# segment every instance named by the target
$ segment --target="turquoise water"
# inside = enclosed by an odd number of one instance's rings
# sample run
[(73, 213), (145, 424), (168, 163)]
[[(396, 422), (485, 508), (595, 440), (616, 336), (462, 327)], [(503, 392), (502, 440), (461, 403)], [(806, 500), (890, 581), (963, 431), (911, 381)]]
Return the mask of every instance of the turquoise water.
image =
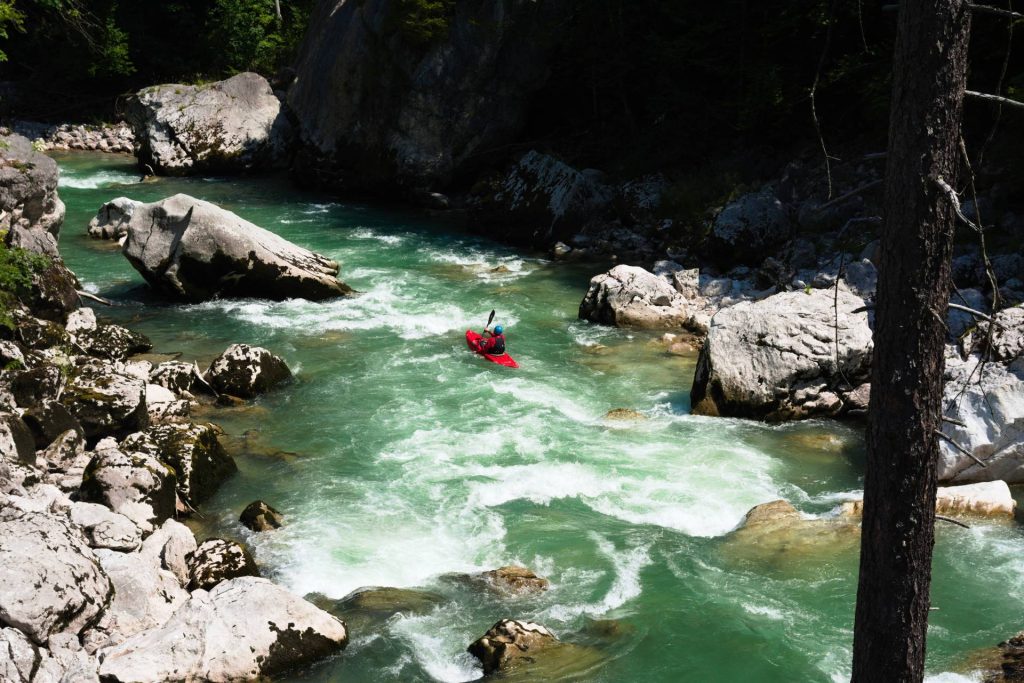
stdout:
[[(360, 612), (342, 613), (350, 622), (352, 641), (344, 654), (288, 681), (467, 681), (482, 675), (464, 648), (502, 617), (539, 620), (578, 649), (523, 671), (516, 680), (671, 681), (827, 681), (848, 679), (857, 560), (852, 542), (769, 552), (732, 543), (726, 536), (752, 505), (785, 497), (805, 513), (821, 515), (860, 493), (863, 444), (856, 427), (824, 422), (770, 426), (745, 421), (690, 416), (688, 392), (696, 359), (668, 355), (656, 335), (592, 326), (575, 319), (589, 277), (606, 265), (567, 266), (478, 238), (415, 214), (332, 200), (271, 179), (167, 179), (141, 184), (128, 159), (84, 153), (59, 155), (67, 217), (61, 238), (62, 253), (88, 289), (118, 302), (97, 312), (148, 334), (159, 351), (205, 364), (233, 341), (262, 345), (282, 356), (296, 373), (295, 383), (246, 407), (204, 412), (201, 417), (219, 423), (241, 469), (202, 510), (196, 528), (248, 542), (266, 574), (325, 605), (365, 586), (416, 588), (431, 593), (428, 606), (386, 618)], [(86, 223), (103, 202), (122, 195), (149, 202), (180, 191), (207, 199), (342, 263), (341, 277), (362, 295), (331, 303), (238, 301), (169, 306), (152, 297), (117, 248), (85, 237)], [(998, 642), (1024, 626), (1024, 537), (1017, 522), (992, 523), (938, 529), (929, 651), (929, 671), (947, 681), (968, 652)], [(499, 598), (451, 575), (523, 563), (551, 580), (551, 589), (537, 598)], [(488, 363), (465, 350), (463, 330), (482, 327), (491, 308), (506, 327), (510, 351), (522, 366), (515, 372)], [(240, 509), (258, 497), (286, 513), (286, 527), (274, 532), (251, 534), (236, 522)], [(637, 409), (648, 420), (610, 423), (602, 417), (613, 408)]]

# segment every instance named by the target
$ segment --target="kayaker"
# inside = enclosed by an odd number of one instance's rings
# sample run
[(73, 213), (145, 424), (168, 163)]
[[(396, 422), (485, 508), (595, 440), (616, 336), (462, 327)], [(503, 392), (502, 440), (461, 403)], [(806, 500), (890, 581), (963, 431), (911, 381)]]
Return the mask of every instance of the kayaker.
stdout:
[(481, 340), (479, 347), (480, 351), (494, 355), (503, 355), (506, 351), (505, 338), (503, 332), (503, 326), (499, 324), (495, 326), (493, 332), (489, 330), (485, 329), (483, 334), (488, 338)]

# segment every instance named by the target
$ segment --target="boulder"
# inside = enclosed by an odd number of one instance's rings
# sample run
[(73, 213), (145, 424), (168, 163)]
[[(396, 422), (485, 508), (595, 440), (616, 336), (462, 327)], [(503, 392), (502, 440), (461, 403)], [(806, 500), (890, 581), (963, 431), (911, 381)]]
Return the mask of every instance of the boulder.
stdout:
[(218, 538), (212, 538), (201, 543), (188, 559), (188, 566), (190, 578), (189, 590), (199, 589), (208, 590), (220, 583), (234, 578), (248, 576), (259, 576), (259, 570), (251, 555), (245, 547), (236, 542)]
[(34, 150), (30, 141), (19, 135), (0, 136), (0, 230), (7, 233), (6, 242), (8, 246), (27, 248), (35, 252), (56, 255), (57, 238), (65, 213), (64, 205), (57, 195), (58, 167), (54, 160)]
[(225, 479), (237, 470), (234, 459), (226, 452), (218, 439), (217, 430), (212, 424), (171, 423), (152, 426), (144, 432), (130, 435), (120, 445), (125, 451), (148, 454), (173, 468), (176, 474), (178, 494), (193, 506), (208, 499)]
[(283, 515), (275, 509), (263, 501), (257, 500), (249, 504), (242, 512), (239, 520), (241, 524), (254, 531), (264, 531), (279, 528), (283, 525)]
[(11, 382), (11, 390), (17, 405), (25, 410), (47, 402), (59, 399), (65, 389), (66, 379), (63, 375), (61, 369), (53, 365), (42, 365), (15, 374)]
[(193, 393), (197, 386), (204, 388), (205, 382), (194, 364), (178, 361), (166, 361), (158, 364), (150, 373), (149, 378), (150, 383), (163, 387), (177, 394)]
[(81, 433), (75, 430), (68, 430), (54, 439), (52, 443), (40, 453), (39, 458), (46, 469), (45, 481), (67, 492), (77, 492), (82, 483), (85, 468), (93, 456), (85, 452), (85, 440)]
[(72, 374), (61, 400), (83, 427), (86, 438), (91, 442), (105, 436), (122, 437), (146, 427), (148, 420), (145, 397), (145, 381), (119, 372), (116, 367), (107, 362), (93, 361), (77, 368)]
[(722, 540), (722, 552), (725, 557), (736, 562), (791, 568), (806, 562), (832, 556), (839, 551), (851, 551), (858, 546), (860, 538), (859, 520), (847, 515), (824, 517), (814, 517), (802, 514), (786, 500), (779, 500), (758, 505), (751, 509), (737, 527)]
[(100, 324), (93, 330), (81, 330), (74, 336), (77, 342), (89, 355), (100, 358), (122, 361), (133, 355), (151, 350), (153, 345), (146, 336), (115, 324)]
[(204, 590), (194, 591), (187, 602), (163, 625), (140, 633), (117, 645), (100, 650), (102, 679), (124, 683), (148, 683), (155, 680), (186, 680), (233, 681), (263, 678), (308, 665), (343, 649), (349, 640), (344, 623), (267, 580), (253, 577), (243, 577), (221, 583), (208, 592)]
[(136, 634), (165, 624), (190, 597), (182, 587), (175, 576), (170, 572), (155, 566), (139, 553), (123, 553), (100, 549), (96, 554), (103, 569), (109, 577), (115, 589), (114, 597), (91, 637), (88, 646), (92, 649), (117, 644)]
[(431, 16), (421, 17), (416, 5), (379, 1), (320, 0), (311, 14), (308, 31), (296, 65), (297, 78), (288, 91), (288, 104), (297, 117), (306, 152), (297, 167), (302, 174), (329, 185), (372, 190), (395, 187), (441, 189), (453, 179), (489, 163), (523, 128), (532, 94), (544, 85), (548, 72), (548, 58), (559, 42), (560, 22), (567, 16), (571, 3), (485, 0), (477, 3), (453, 3), (426, 9)]
[(705, 245), (706, 252), (714, 258), (748, 262), (761, 261), (769, 250), (782, 244), (792, 235), (794, 225), (787, 209), (769, 189), (744, 195), (727, 205), (715, 219)]
[(64, 632), (76, 635), (97, 621), (113, 596), (113, 588), (81, 533), (69, 525), (67, 521), (46, 513), (27, 512), (11, 507), (0, 510), (0, 568), (4, 589), (0, 591), (0, 622), (19, 629), (37, 644), (44, 644), (53, 635)]
[(83, 307), (74, 311), (69, 314), (65, 323), (65, 331), (75, 339), (79, 333), (88, 332), (96, 329), (98, 324), (94, 309)]
[(614, 421), (639, 421), (646, 420), (649, 418), (642, 413), (631, 409), (623, 408), (615, 408), (607, 412), (604, 417), (605, 420)]
[[(936, 499), (936, 514), (951, 516), (1013, 517), (1016, 503), (1005, 481), (989, 481), (979, 483), (946, 487), (938, 487)], [(842, 515), (860, 517), (863, 512), (863, 499), (843, 503)]]
[(437, 593), (414, 589), (387, 587), (368, 587), (359, 589), (339, 600), (316, 600), (318, 605), (335, 614), (343, 615), (347, 625), (357, 632), (371, 632), (396, 615), (411, 616), (424, 615), (432, 612), (447, 601), (443, 595)]
[(10, 683), (32, 683), (42, 658), (36, 646), (19, 630), (7, 627), (0, 629), (0, 680)]
[(263, 393), (290, 379), (292, 375), (284, 361), (266, 349), (242, 344), (233, 344), (212, 362), (204, 377), (218, 392), (244, 398), (251, 398)]
[[(973, 353), (965, 361), (952, 346), (947, 346), (943, 400), (944, 415), (955, 422), (943, 421), (942, 430), (949, 438), (972, 455), (968, 456), (949, 442), (941, 439), (938, 466), (938, 480), (955, 484), (999, 480), (1012, 484), (1024, 483), (1024, 355), (1009, 363), (986, 362), (981, 370), (982, 356)], [(982, 461), (986, 466), (979, 465), (977, 460)]]
[(33, 435), (36, 449), (44, 449), (68, 430), (72, 430), (84, 435), (84, 430), (78, 421), (63, 404), (53, 401), (43, 401), (28, 409), (22, 414), (22, 419), (29, 428)]
[[(998, 312), (994, 317), (995, 326), (992, 332), (992, 336), (987, 348), (990, 354), (990, 358), (997, 361), (1011, 361), (1019, 357), (1024, 357), (1024, 306), (1016, 306)], [(986, 343), (988, 324), (984, 322), (978, 325), (979, 331), (978, 335), (982, 345)]]
[(795, 291), (778, 294), (756, 302), (743, 302), (719, 311), (712, 320), (706, 341), (699, 355), (691, 396), (694, 414), (757, 418), (775, 421), (839, 415), (852, 409), (843, 396), (869, 380), (872, 347), (872, 333), (866, 312), (853, 313), (864, 306), (863, 300), (841, 288), (838, 293), (828, 290)]
[(37, 318), (62, 323), (66, 320), (69, 314), (80, 307), (81, 301), (78, 293), (79, 285), (77, 278), (58, 257), (48, 257), (40, 269), (33, 272), (30, 290), (27, 296), (23, 297), (23, 301)]
[(143, 542), (140, 554), (154, 567), (167, 570), (173, 574), (183, 588), (187, 587), (191, 579), (188, 566), (189, 558), (197, 548), (197, 543), (194, 535), (188, 527), (172, 519), (168, 519)]
[(35, 439), (31, 430), (15, 413), (0, 413), (0, 460), (27, 465), (35, 465)]
[(138, 92), (129, 102), (126, 114), (137, 141), (137, 155), (141, 164), (151, 166), (157, 173), (165, 175), (183, 175), (249, 171), (280, 166), (285, 162), (291, 135), (291, 126), (267, 80), (258, 74), (246, 72), (218, 82), (199, 85), (168, 84), (150, 87)]
[(99, 683), (98, 672), (98, 663), (95, 657), (83, 648), (78, 637), (68, 633), (51, 636), (45, 649), (40, 648), (41, 662), (32, 683)]
[(684, 298), (664, 279), (639, 267), (624, 265), (619, 265), (604, 274), (596, 276), (591, 280), (589, 289), (579, 307), (579, 318), (609, 325), (658, 329), (672, 329), (685, 327), (691, 320)]
[(478, 197), (477, 208), (480, 220), (494, 226), (505, 226), (502, 236), (511, 241), (536, 244), (570, 236), (590, 218), (608, 207), (613, 197), (613, 192), (595, 173), (578, 170), (551, 156), (533, 150), (522, 156), (508, 173), (488, 187), (486, 192)]
[(142, 542), (140, 530), (130, 519), (101, 505), (83, 502), (74, 502), (69, 509), (69, 517), (73, 525), (81, 529), (91, 547), (95, 549), (107, 549), (117, 551), (130, 552), (138, 549)]
[(520, 566), (504, 566), (497, 569), (484, 572), (479, 576), (491, 589), (501, 594), (516, 596), (522, 596), (541, 593), (547, 590), (549, 586), (549, 580), (538, 576), (530, 569)]
[(169, 296), (190, 301), (202, 301), (217, 297), (253, 297), (280, 300), (291, 298), (322, 300), (351, 294), (353, 290), (335, 278), (339, 270), (338, 263), (298, 246), (215, 205), (183, 194), (178, 194), (160, 201), (135, 207), (122, 252), (151, 286)]
[(44, 351), (58, 347), (67, 347), (71, 340), (61, 325), (55, 322), (39, 318), (16, 311), (12, 316), (16, 322), (15, 338), (24, 348), (37, 351)]
[(94, 239), (118, 240), (127, 234), (128, 226), (135, 209), (143, 203), (124, 197), (118, 197), (104, 204), (97, 212), (96, 216), (91, 219), (87, 228), (88, 235)]
[(490, 628), (484, 635), (469, 646), (467, 651), (481, 662), (485, 675), (510, 669), (521, 663), (532, 661), (538, 652), (557, 644), (557, 638), (543, 625), (526, 621), (503, 619)]
[(108, 441), (100, 443), (92, 459), (85, 468), (80, 491), (80, 500), (102, 504), (130, 519), (146, 533), (174, 515), (176, 502), (175, 491), (176, 476), (173, 470), (152, 456), (141, 453), (125, 453)]
[(147, 412), (151, 424), (170, 422), (178, 422), (190, 415), (191, 407), (188, 400), (178, 399), (176, 395), (164, 387), (154, 384), (146, 384), (146, 396)]

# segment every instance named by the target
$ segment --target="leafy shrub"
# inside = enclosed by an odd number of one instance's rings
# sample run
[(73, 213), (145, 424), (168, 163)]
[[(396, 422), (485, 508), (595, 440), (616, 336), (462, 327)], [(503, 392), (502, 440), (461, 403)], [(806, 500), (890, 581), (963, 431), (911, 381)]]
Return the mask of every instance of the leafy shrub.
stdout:
[(19, 248), (9, 248), (0, 242), (0, 325), (13, 332), (15, 325), (11, 312), (17, 302), (31, 293), (34, 276), (44, 271), (50, 263), (47, 257)]

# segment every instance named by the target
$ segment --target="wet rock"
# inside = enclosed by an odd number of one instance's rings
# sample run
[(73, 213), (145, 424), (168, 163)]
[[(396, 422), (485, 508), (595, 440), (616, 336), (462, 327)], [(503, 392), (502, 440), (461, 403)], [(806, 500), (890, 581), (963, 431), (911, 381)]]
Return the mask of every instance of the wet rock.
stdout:
[(146, 336), (118, 325), (110, 324), (100, 324), (93, 330), (81, 330), (76, 335), (76, 341), (89, 355), (110, 360), (124, 360), (133, 355), (146, 352), (152, 348), (152, 344)]
[(303, 667), (343, 649), (348, 641), (345, 625), (335, 618), (265, 579), (244, 577), (223, 582), (210, 591), (194, 591), (187, 602), (163, 625), (137, 634), (118, 645), (100, 650), (102, 679), (128, 683), (147, 683), (154, 680), (201, 680), (224, 681), (251, 680)]
[(605, 420), (620, 421), (633, 421), (648, 420), (647, 416), (635, 410), (623, 408), (616, 408), (607, 412), (604, 417)]
[(422, 590), (384, 587), (386, 588), (361, 588), (338, 601), (322, 600), (313, 600), (316, 604), (334, 614), (342, 616), (354, 632), (370, 631), (398, 614), (409, 616), (428, 614), (448, 601), (442, 595)]
[(281, 527), (283, 523), (283, 515), (272, 507), (263, 501), (258, 500), (249, 504), (242, 512), (239, 521), (248, 528), (254, 531), (264, 531)]
[(792, 568), (809, 559), (829, 558), (840, 552), (851, 552), (858, 546), (860, 538), (859, 521), (848, 516), (818, 518), (803, 515), (786, 500), (778, 500), (756, 506), (750, 510), (738, 527), (723, 539), (722, 552), (728, 559), (754, 563), (761, 566), (781, 568)]
[(526, 662), (532, 662), (539, 653), (557, 643), (557, 638), (544, 626), (533, 622), (503, 619), (488, 630), (486, 634), (469, 646), (468, 651), (482, 663), (485, 676), (500, 671), (506, 671)]
[(122, 437), (145, 428), (148, 422), (145, 398), (146, 383), (142, 380), (121, 373), (111, 363), (94, 361), (77, 368), (70, 378), (61, 400), (83, 427), (87, 439), (91, 441), (107, 436)]
[(497, 569), (481, 573), (480, 577), (487, 585), (497, 592), (515, 596), (522, 596), (541, 593), (547, 590), (549, 586), (549, 580), (538, 576), (530, 569), (520, 566), (504, 566)]
[(274, 94), (265, 78), (255, 73), (241, 73), (223, 81), (193, 86), (174, 84), (154, 86), (140, 91), (128, 102), (127, 117), (138, 143), (137, 155), (141, 164), (147, 164), (162, 175), (184, 175), (217, 172), (239, 172), (278, 166), (285, 162), (291, 135), (291, 128), (280, 101)]
[(684, 299), (676, 290), (663, 279), (639, 267), (620, 265), (603, 274), (594, 277), (579, 309), (579, 318), (609, 325), (657, 329), (662, 328), (680, 328), (686, 326), (691, 318)]
[(53, 401), (43, 401), (28, 409), (22, 414), (22, 419), (32, 432), (36, 449), (44, 449), (69, 429), (84, 435), (84, 430), (78, 421), (63, 404)]
[(244, 398), (251, 398), (263, 393), (290, 379), (292, 375), (284, 361), (264, 348), (251, 346), (244, 344), (233, 344), (215, 359), (205, 374), (205, 378), (218, 392)]
[(97, 212), (96, 216), (90, 220), (87, 229), (88, 235), (94, 239), (117, 240), (127, 235), (129, 223), (136, 207), (143, 203), (123, 197), (118, 197), (104, 204)]
[(101, 505), (83, 502), (74, 502), (69, 511), (69, 517), (73, 525), (81, 529), (87, 540), (90, 547), (96, 549), (100, 548), (128, 552), (138, 549), (142, 542), (140, 530), (130, 519)]
[(126, 450), (150, 455), (172, 467), (177, 475), (177, 491), (190, 504), (195, 505), (209, 498), (226, 478), (238, 470), (235, 462), (219, 442), (216, 429), (213, 425), (185, 424), (170, 423), (152, 426), (144, 432), (128, 436), (122, 443), (121, 447)]
[(245, 547), (238, 543), (220, 538), (212, 538), (201, 543), (188, 559), (188, 564), (190, 579), (189, 590), (201, 589), (207, 590), (224, 581), (238, 577), (259, 576), (259, 571), (251, 555)]
[(133, 213), (122, 253), (151, 286), (169, 296), (190, 301), (203, 301), (216, 297), (253, 297), (280, 300), (291, 298), (322, 300), (352, 294), (353, 290), (336, 278), (339, 268), (337, 263), (292, 243), (213, 204), (182, 194), (178, 194), (158, 202), (137, 206)]
[(1019, 683), (1024, 680), (1024, 631), (1001, 643), (991, 651), (986, 651), (975, 657), (980, 666), (972, 667), (972, 673), (977, 674), (979, 669), (983, 676), (981, 680), (985, 683)]
[(198, 546), (194, 535), (188, 527), (172, 519), (168, 519), (144, 541), (140, 553), (154, 567), (167, 570), (175, 576), (182, 588), (187, 587), (191, 579), (187, 562)]
[(175, 487), (176, 479), (174, 471), (152, 456), (141, 453), (125, 453), (109, 442), (102, 442), (84, 471), (80, 494), (81, 500), (102, 504), (130, 519), (144, 531), (148, 532), (175, 514)]
[(66, 522), (46, 513), (27, 512), (9, 507), (0, 511), (0, 576), (4, 577), (4, 590), (0, 591), (0, 621), (21, 630), (37, 644), (43, 644), (53, 635), (64, 632), (78, 634), (97, 620), (112, 597), (113, 590), (109, 580), (80, 533)]
[(787, 209), (773, 193), (767, 190), (745, 195), (727, 205), (716, 217), (707, 240), (706, 249), (708, 254), (718, 258), (725, 254), (730, 258), (742, 261), (758, 261), (763, 258), (766, 252), (786, 241), (792, 235), (793, 223)]
[[(694, 414), (730, 416), (780, 420), (837, 415), (850, 410), (841, 397), (841, 393), (862, 385), (869, 378), (872, 347), (872, 334), (866, 313), (852, 313), (864, 305), (863, 300), (841, 289), (838, 293), (821, 290), (782, 293), (757, 302), (744, 302), (721, 310), (714, 318), (699, 357), (691, 395)], [(836, 347), (836, 314), (838, 318), (838, 351)], [(836, 300), (838, 304), (838, 314), (833, 307)]]
[(55, 255), (58, 235), (65, 213), (64, 205), (57, 195), (58, 168), (55, 161), (34, 150), (30, 141), (19, 135), (0, 136), (0, 231), (7, 231), (7, 246), (30, 248), (39, 253)]

